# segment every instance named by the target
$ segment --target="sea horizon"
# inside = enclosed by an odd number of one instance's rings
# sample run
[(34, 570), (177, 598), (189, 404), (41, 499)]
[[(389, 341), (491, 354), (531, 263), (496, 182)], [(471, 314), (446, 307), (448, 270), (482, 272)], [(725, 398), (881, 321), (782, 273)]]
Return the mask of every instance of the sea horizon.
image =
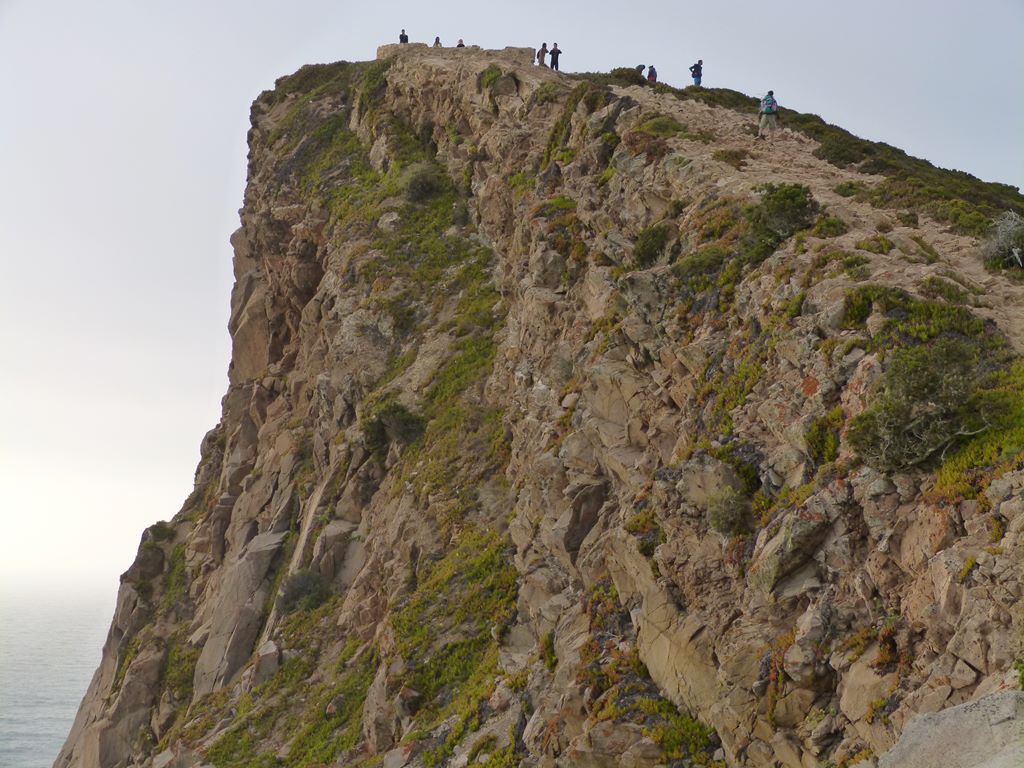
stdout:
[(66, 739), (81, 701), (101, 658), (102, 649), (116, 602), (116, 585), (107, 586), (75, 584), (64, 588), (48, 585), (31, 589), (20, 589), (20, 584), (32, 584), (32, 579), (15, 580), (5, 576), (0, 592), (0, 765), (4, 768), (50, 768)]

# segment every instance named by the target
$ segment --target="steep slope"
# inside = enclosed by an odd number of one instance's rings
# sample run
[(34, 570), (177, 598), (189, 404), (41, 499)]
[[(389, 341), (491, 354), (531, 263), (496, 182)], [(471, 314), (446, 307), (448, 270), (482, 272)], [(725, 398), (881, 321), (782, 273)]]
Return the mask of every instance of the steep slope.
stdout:
[(205, 437), (194, 492), (175, 519), (149, 528), (123, 582), (102, 661), (56, 766), (463, 766), (848, 765), (891, 748), (908, 720), (1012, 687), (1021, 636), (1024, 416), (1021, 411), (1024, 285), (982, 268), (974, 235), (999, 206), (1024, 203), (1012, 190), (956, 176), (920, 183), (887, 148), (841, 153), (842, 135), (803, 115), (773, 143), (754, 144), (747, 103), (735, 95), (630, 85), (626, 76), (574, 78), (530, 67), (531, 52), (387, 46), (373, 63), (304, 67), (253, 104), (248, 187), (235, 246), (230, 383), (220, 424)]

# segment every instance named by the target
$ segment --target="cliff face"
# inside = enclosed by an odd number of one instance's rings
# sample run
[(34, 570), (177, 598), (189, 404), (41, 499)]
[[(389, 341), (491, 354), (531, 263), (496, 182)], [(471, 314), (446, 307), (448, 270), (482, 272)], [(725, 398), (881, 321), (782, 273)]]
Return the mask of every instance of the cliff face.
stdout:
[(877, 162), (846, 169), (828, 161), (838, 138), (800, 115), (772, 142), (754, 143), (748, 103), (736, 94), (649, 88), (614, 78), (575, 79), (530, 66), (530, 51), (439, 50), (383, 48), (376, 63), (304, 67), (253, 104), (248, 187), (235, 247), (230, 383), (220, 424), (205, 437), (194, 492), (175, 519), (149, 528), (122, 584), (105, 654), (56, 766), (463, 766), (848, 765), (890, 749), (910, 719), (1016, 687), (1012, 663), (1021, 656), (1024, 415), (1021, 411), (1024, 285), (985, 271), (969, 229), (1012, 193), (958, 178), (977, 197), (956, 203)]

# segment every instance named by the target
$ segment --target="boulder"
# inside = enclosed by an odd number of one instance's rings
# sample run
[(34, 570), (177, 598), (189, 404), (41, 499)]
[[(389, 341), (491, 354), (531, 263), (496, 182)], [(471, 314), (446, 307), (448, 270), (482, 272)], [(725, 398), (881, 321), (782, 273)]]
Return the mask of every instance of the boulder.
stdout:
[(1007, 768), (1018, 768), (1024, 764), (1024, 691), (1007, 691), (931, 714), (922, 714), (910, 721), (897, 744), (879, 758), (879, 768)]

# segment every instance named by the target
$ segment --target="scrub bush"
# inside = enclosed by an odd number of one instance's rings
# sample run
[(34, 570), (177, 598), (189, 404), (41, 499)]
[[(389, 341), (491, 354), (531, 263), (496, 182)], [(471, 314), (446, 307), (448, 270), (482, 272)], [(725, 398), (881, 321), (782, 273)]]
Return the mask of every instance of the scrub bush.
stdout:
[(995, 220), (991, 228), (988, 239), (983, 250), (986, 263), (990, 267), (1000, 269), (1024, 269), (1024, 217), (1012, 211), (1007, 211)]
[(667, 225), (655, 225), (644, 229), (638, 234), (635, 243), (634, 256), (638, 266), (643, 267), (652, 265), (662, 253), (668, 241), (669, 231)]
[(930, 343), (900, 349), (894, 356), (874, 405), (852, 421), (848, 434), (851, 444), (869, 465), (882, 471), (898, 471), (920, 465), (946, 450), (960, 439), (984, 431), (988, 422), (986, 403), (976, 397), (976, 383), (979, 372), (979, 351), (975, 345), (953, 337), (942, 337)]
[(324, 603), (331, 594), (330, 588), (319, 572), (311, 569), (304, 569), (295, 572), (284, 582), (278, 602), (279, 610), (284, 614), (290, 613), (296, 610), (312, 611)]

